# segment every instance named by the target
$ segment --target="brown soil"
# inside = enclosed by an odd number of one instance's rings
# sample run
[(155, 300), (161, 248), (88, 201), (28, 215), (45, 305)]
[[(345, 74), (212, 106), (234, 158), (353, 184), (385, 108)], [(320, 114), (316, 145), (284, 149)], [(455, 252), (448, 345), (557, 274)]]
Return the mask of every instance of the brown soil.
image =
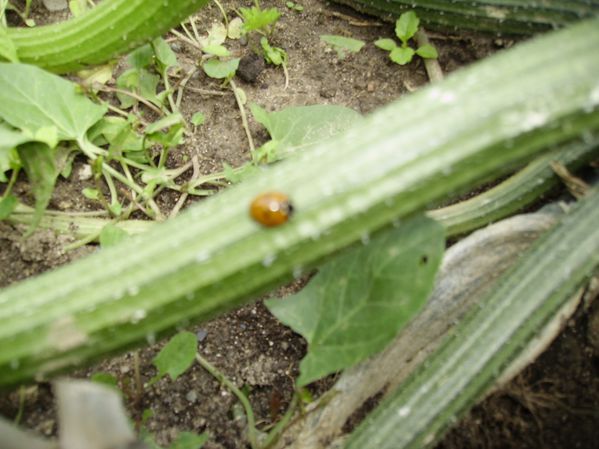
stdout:
[[(379, 37), (391, 37), (393, 27), (319, 0), (303, 0), (304, 12), (289, 11), (280, 1), (264, 0), (262, 6), (278, 6), (282, 14), (273, 42), (289, 52), (289, 87), (285, 90), (283, 71), (272, 67), (259, 69), (253, 82), (237, 80), (249, 99), (273, 111), (287, 106), (330, 103), (347, 106), (365, 114), (427, 83), (427, 76), (420, 59), (402, 68), (394, 64), (371, 43)], [(549, 350), (510, 384), (477, 407), (449, 433), (439, 448), (598, 448), (596, 424), (599, 418), (599, 310), (596, 303), (594, 310), (579, 313)], [(280, 417), (291, 397), (294, 379), (306, 346), (301, 338), (276, 321), (259, 301), (192, 329), (200, 340), (202, 354), (238, 386), (247, 388), (260, 427), (264, 428)], [(234, 412), (237, 402), (230, 392), (199, 366), (195, 366), (174, 382), (165, 378), (136, 397), (134, 385), (135, 354), (129, 353), (75, 374), (82, 377), (100, 371), (112, 373), (119, 379), (131, 414), (138, 421), (146, 408), (154, 414), (146, 423), (160, 445), (167, 445), (181, 431), (209, 432), (212, 436), (205, 448), (244, 448), (243, 422)], [(207, 121), (168, 162), (174, 167), (195, 155), (199, 157), (201, 172), (207, 174), (221, 169), (224, 162), (235, 167), (248, 160), (248, 146), (235, 100), (230, 90), (222, 90), (222, 96), (187, 89), (181, 109), (187, 119), (198, 110), (204, 113)], [(0, 287), (48, 270), (94, 251), (93, 245), (67, 253), (62, 249), (70, 237), (59, 237), (48, 231), (38, 232), (27, 240), (20, 239), (22, 230), (0, 223)], [(513, 43), (509, 40), (462, 35), (430, 35), (440, 54), (439, 62), (446, 74)], [(52, 393), (48, 383), (26, 387), (22, 425), (45, 435), (55, 435), (56, 427)], [(74, 177), (59, 182), (50, 207), (61, 210), (89, 210), (98, 207), (81, 196), (81, 189), (88, 184)], [(367, 41), (361, 52), (341, 60), (318, 39), (321, 34), (337, 34)], [(148, 381), (155, 373), (151, 360), (164, 344), (160, 342), (138, 350), (142, 381)], [(184, 66), (192, 66), (198, 58), (198, 52), (174, 38), (170, 43)], [(18, 411), (18, 392), (11, 392), (0, 397), (0, 414), (12, 420)], [(220, 91), (219, 83), (198, 72), (188, 84), (190, 88)], [(200, 12), (198, 23), (204, 30), (220, 18), (219, 11), (212, 3)], [(52, 16), (39, 7), (33, 13), (38, 23), (63, 19), (65, 14)], [(250, 128), (258, 144), (268, 137), (260, 125), (250, 119)], [(167, 213), (178, 200), (174, 194), (160, 198), (160, 208)], [(251, 55), (252, 41), (247, 45), (232, 43), (232, 50), (241, 55)], [(273, 296), (287, 294), (301, 288), (300, 282), (273, 292)], [(239, 3), (227, 0), (224, 5), (231, 16)], [(28, 185), (20, 183), (17, 192), (24, 198), (28, 198)], [(313, 386), (317, 394), (330, 384), (330, 379)], [(77, 160), (74, 167), (75, 174), (85, 161)]]

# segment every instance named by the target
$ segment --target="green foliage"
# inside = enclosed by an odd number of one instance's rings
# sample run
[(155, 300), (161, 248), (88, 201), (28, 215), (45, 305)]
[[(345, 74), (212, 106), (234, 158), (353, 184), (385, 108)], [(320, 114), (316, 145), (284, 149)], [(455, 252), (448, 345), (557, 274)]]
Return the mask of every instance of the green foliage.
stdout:
[(227, 60), (210, 59), (205, 62), (202, 66), (205, 72), (209, 77), (217, 79), (222, 79), (227, 81), (233, 78), (239, 65), (240, 58), (235, 58)]
[(201, 112), (198, 111), (193, 114), (190, 121), (194, 126), (198, 126), (202, 125), (205, 121), (205, 115)]
[(118, 381), (116, 377), (109, 373), (103, 372), (97, 372), (90, 376), (90, 381), (117, 388), (118, 388)]
[(272, 34), (274, 27), (280, 16), (280, 14), (277, 8), (262, 9), (258, 6), (254, 6), (250, 8), (239, 8), (240, 14), (244, 22), (243, 29), (247, 33), (254, 31), (267, 35)]
[(197, 342), (196, 337), (193, 333), (187, 332), (180, 332), (173, 337), (161, 350), (153, 360), (153, 362), (159, 372), (150, 382), (151, 385), (163, 377), (168, 374), (174, 381), (189, 368), (194, 362), (197, 349)]
[(291, 1), (287, 1), (286, 3), (286, 7), (294, 11), (299, 12), (303, 12), (304, 8), (304, 7), (298, 4)]
[(383, 349), (422, 306), (433, 287), (436, 272), (442, 258), (444, 247), (444, 230), (440, 224), (422, 215), (403, 223), (400, 227), (387, 231), (373, 239), (338, 256), (323, 266), (318, 273), (301, 292), (281, 300), (269, 300), (265, 304), (276, 317), (306, 339), (309, 345), (308, 353), (302, 361), (297, 386), (303, 386), (336, 371), (349, 367)]
[(272, 140), (256, 151), (262, 156), (258, 159), (272, 162), (281, 158), (288, 154), (323, 142), (335, 135), (350, 128), (361, 120), (360, 114), (351, 109), (336, 105), (319, 105), (290, 107), (274, 112), (268, 112), (256, 104), (250, 104), (250, 109), (255, 119), (265, 127), (269, 133)]
[(286, 51), (281, 48), (277, 47), (272, 47), (269, 43), (267, 37), (262, 37), (260, 41), (262, 49), (263, 49), (266, 62), (272, 64), (276, 66), (281, 65), (286, 65), (288, 57)]
[(389, 56), (392, 61), (400, 65), (404, 65), (412, 61), (414, 55), (416, 54), (425, 59), (436, 59), (438, 54), (435, 48), (429, 44), (422, 45), (415, 50), (409, 46), (409, 42), (417, 33), (420, 21), (415, 12), (409, 11), (402, 14), (396, 22), (395, 31), (396, 35), (401, 42), (401, 46), (397, 46), (395, 41), (387, 38), (379, 39), (373, 44), (378, 47), (389, 52)]
[(6, 28), (0, 25), (0, 59), (3, 58), (10, 62), (18, 62), (18, 58), (16, 50), (14, 43), (10, 38), (7, 33)]
[(169, 446), (169, 449), (199, 449), (207, 442), (208, 438), (208, 434), (200, 434), (200, 435), (190, 432), (180, 432), (175, 441)]
[(128, 237), (128, 233), (114, 224), (110, 223), (103, 227), (100, 233), (99, 238), (100, 247), (105, 248), (116, 245)]
[(365, 44), (363, 41), (355, 39), (342, 36), (332, 35), (320, 35), (320, 40), (330, 45), (337, 53), (338, 58), (342, 59), (346, 58), (349, 53), (358, 53)]

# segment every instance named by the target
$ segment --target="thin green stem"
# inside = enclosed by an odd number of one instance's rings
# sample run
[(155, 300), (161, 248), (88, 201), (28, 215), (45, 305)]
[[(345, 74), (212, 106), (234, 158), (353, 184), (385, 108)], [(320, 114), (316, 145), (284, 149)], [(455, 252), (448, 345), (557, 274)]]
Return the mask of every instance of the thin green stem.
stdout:
[(228, 18), (226, 13), (222, 5), (219, 0), (213, 0), (219, 9), (223, 17), (224, 23), (225, 21), (225, 25), (228, 29), (229, 23)]
[(252, 407), (246, 395), (240, 390), (221, 372), (217, 368), (211, 364), (198, 353), (196, 353), (196, 359), (200, 365), (223, 384), (235, 395), (242, 405), (246, 414), (248, 427), (248, 439), (252, 448), (255, 449), (259, 449), (255, 424), (255, 420)]
[(238, 92), (238, 88), (235, 82), (231, 78), (230, 82), (235, 98), (239, 108), (243, 127), (245, 131), (248, 141), (252, 158), (255, 163), (255, 146), (251, 134), (243, 102)]

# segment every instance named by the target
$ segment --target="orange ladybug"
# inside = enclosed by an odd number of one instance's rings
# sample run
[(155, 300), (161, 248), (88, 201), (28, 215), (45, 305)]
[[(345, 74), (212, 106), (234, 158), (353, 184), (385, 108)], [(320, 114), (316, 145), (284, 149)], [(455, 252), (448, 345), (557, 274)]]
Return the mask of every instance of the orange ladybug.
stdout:
[(250, 214), (253, 219), (264, 226), (269, 227), (275, 227), (287, 222), (293, 211), (293, 208), (287, 195), (280, 192), (273, 191), (263, 193), (257, 196), (252, 202), (250, 206)]

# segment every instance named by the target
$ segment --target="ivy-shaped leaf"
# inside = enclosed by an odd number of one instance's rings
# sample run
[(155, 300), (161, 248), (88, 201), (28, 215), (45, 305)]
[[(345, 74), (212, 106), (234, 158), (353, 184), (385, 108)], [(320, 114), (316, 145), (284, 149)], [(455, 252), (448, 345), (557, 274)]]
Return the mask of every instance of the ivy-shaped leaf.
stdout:
[(309, 345), (307, 354), (301, 363), (297, 386), (303, 386), (331, 373), (347, 368), (383, 349), (397, 334), (400, 329), (419, 311), (432, 289), (436, 272), (441, 260), (444, 248), (444, 231), (442, 226), (433, 220), (424, 216), (418, 216), (378, 236), (366, 244), (353, 248), (327, 263), (301, 292), (281, 300), (269, 300), (265, 304), (277, 318), (304, 337)]
[(180, 332), (173, 337), (161, 350), (153, 360), (154, 364), (158, 370), (158, 375), (149, 382), (153, 383), (168, 374), (174, 381), (189, 368), (194, 362), (197, 349), (197, 340), (195, 335), (190, 332)]

